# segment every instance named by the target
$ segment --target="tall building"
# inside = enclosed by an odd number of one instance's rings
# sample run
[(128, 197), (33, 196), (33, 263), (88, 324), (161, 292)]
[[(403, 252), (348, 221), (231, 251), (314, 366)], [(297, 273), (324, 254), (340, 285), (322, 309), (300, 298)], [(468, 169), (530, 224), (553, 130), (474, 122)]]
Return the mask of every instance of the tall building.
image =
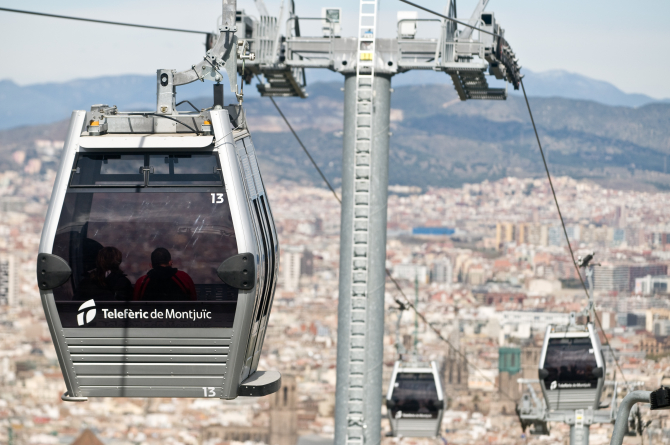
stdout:
[(515, 231), (515, 225), (510, 222), (498, 222), (496, 225), (496, 244), (499, 248), (504, 243), (512, 242), (516, 240)]
[(276, 445), (296, 445), (297, 441), (297, 410), (296, 381), (294, 376), (284, 374), (282, 377), (282, 386), (279, 391), (272, 395), (270, 401), (270, 440), (269, 444)]
[(445, 258), (437, 260), (433, 265), (431, 273), (431, 281), (439, 283), (449, 283), (453, 282), (453, 267), (449, 258)]
[(641, 246), (645, 246), (647, 243), (647, 234), (643, 229), (631, 227), (627, 227), (624, 231), (624, 237), (628, 246), (632, 247)]
[(26, 203), (26, 199), (21, 197), (6, 196), (1, 198), (0, 199), (0, 213), (14, 212), (19, 213), (23, 213)]
[(520, 224), (518, 224), (516, 230), (516, 240), (518, 244), (527, 244), (528, 242), (528, 233), (529, 225), (524, 223)]
[(526, 243), (533, 245), (548, 246), (548, 226), (535, 223), (533, 224), (528, 224), (526, 228)]
[(635, 294), (649, 295), (654, 294), (667, 294), (670, 289), (670, 279), (667, 275), (655, 276), (648, 275), (640, 278), (635, 278), (635, 285), (634, 290)]
[(514, 401), (520, 397), (518, 380), (519, 376), (517, 375), (521, 370), (521, 352), (520, 348), (514, 347), (499, 347), (499, 367), (498, 371), (499, 381), (499, 392), (506, 395)]
[(16, 304), (16, 298), (18, 291), (18, 281), (16, 261), (14, 255), (4, 255), (0, 257), (0, 306), (11, 306)]
[(627, 216), (626, 207), (624, 206), (618, 206), (615, 211), (614, 218), (614, 225), (619, 228), (625, 228), (627, 224)]
[(635, 291), (636, 287), (636, 279), (645, 277), (649, 275), (654, 276), (662, 276), (667, 275), (668, 266), (663, 264), (632, 265), (620, 264), (618, 265), (607, 265), (594, 268), (594, 284), (596, 290), (609, 291)]
[(667, 275), (668, 270), (668, 266), (665, 264), (647, 264), (649, 265), (633, 266), (630, 267), (629, 278), (629, 290), (631, 291), (635, 290), (636, 279), (650, 275), (653, 276), (662, 276)]
[(293, 291), (298, 290), (300, 281), (302, 260), (303, 254), (302, 249), (298, 249), (287, 247), (281, 254), (282, 261), (281, 261), (283, 285), (285, 290)]
[(538, 379), (538, 371), (541, 352), (541, 348), (532, 344), (528, 345), (523, 347), (521, 354), (521, 361), (522, 375), (519, 377), (526, 379)]
[(630, 266), (624, 265), (604, 265), (606, 266), (595, 267), (593, 277), (595, 290), (604, 291), (628, 291), (630, 287), (629, 285), (630, 277)]
[(299, 289), (300, 285), (300, 279), (302, 275), (312, 276), (314, 271), (313, 262), (314, 254), (303, 246), (286, 246), (281, 253), (281, 278), (284, 289), (290, 291), (295, 291)]
[(418, 279), (419, 283), (424, 284), (428, 283), (429, 279), (429, 274), (427, 266), (405, 263), (394, 265), (393, 270), (393, 274), (394, 278), (407, 280), (412, 282), (416, 279)]
[[(468, 365), (464, 357), (466, 351), (460, 347), (460, 333), (456, 331), (452, 333), (450, 340), (453, 346), (449, 348), (443, 367), (443, 385), (446, 396), (453, 398), (454, 392), (467, 391), (468, 387), (469, 374)], [(458, 348), (458, 353), (454, 348)]]
[(314, 256), (312, 252), (308, 250), (303, 250), (301, 258), (300, 269), (302, 275), (312, 276), (314, 272)]
[(547, 231), (547, 245), (554, 246), (564, 246), (566, 242), (563, 230), (561, 226), (550, 226)]
[(571, 225), (566, 227), (566, 230), (568, 234), (568, 236), (571, 242), (575, 241), (579, 241), (581, 238), (581, 226), (579, 225)]
[(651, 233), (651, 243), (653, 247), (657, 249), (666, 250), (666, 246), (670, 243), (670, 233), (660, 232)]

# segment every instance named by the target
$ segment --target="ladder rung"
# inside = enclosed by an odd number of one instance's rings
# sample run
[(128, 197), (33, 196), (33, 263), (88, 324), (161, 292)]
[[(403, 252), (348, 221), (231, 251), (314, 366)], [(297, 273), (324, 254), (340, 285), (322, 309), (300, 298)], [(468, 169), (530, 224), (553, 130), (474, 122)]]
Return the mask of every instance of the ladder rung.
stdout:
[[(367, 359), (366, 340), (366, 306), (368, 294), (368, 260), (369, 244), (370, 184), (372, 128), (372, 103), (376, 46), (375, 42), (377, 22), (378, 0), (360, 0), (356, 75), (355, 148), (353, 221), (354, 225), (352, 240), (353, 259), (350, 266), (351, 276), (350, 335), (348, 341), (349, 356), (347, 408), (348, 412), (346, 438), (344, 442), (348, 445), (363, 445), (364, 441), (363, 402), (366, 397), (364, 387), (365, 363)], [(373, 22), (363, 26), (364, 21)]]

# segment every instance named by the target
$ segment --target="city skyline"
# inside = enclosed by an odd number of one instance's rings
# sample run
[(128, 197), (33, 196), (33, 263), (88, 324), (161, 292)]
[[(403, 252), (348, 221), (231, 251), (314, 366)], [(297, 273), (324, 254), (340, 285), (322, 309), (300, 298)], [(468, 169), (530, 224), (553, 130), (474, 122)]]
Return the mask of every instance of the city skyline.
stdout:
[[(413, 298), (414, 266), (425, 272), (418, 289), (419, 309), (432, 325), (467, 352), (468, 366), (423, 323), (419, 323), (419, 354), (440, 364), (446, 394), (450, 399), (442, 427), (450, 442), (486, 439), (514, 443), (522, 440), (508, 395), (520, 396), (523, 389), (515, 384), (519, 371), (524, 378), (535, 378), (537, 349), (547, 323), (565, 324), (570, 311), (580, 312), (584, 307), (583, 290), (574, 286), (574, 274), (565, 245), (551, 240), (550, 229), (558, 223), (547, 184), (541, 179), (507, 178), (457, 187), (422, 191), (394, 186), (389, 202), (387, 265), (408, 297)], [(0, 173), (0, 253), (15, 257), (18, 289), (17, 300), (0, 315), (0, 385), (4, 390), (0, 400), (0, 423), (11, 426), (17, 440), (37, 442), (52, 434), (69, 444), (87, 427), (110, 445), (124, 445), (130, 442), (161, 443), (172, 436), (183, 443), (220, 444), (224, 439), (263, 438), (270, 430), (272, 412), (269, 399), (228, 401), (94, 399), (80, 406), (61, 403), (63, 384), (33, 281), (34, 253), (54, 175), (51, 157), (59, 153), (59, 142), (39, 141), (26, 156), (16, 156), (24, 168), (22, 175), (11, 171)], [(337, 278), (339, 227), (339, 205), (326, 189), (283, 183), (268, 183), (282, 251), (282, 269), (261, 363), (262, 367), (296, 377), (295, 428), (287, 433), (325, 442), (332, 436), (337, 335)], [(597, 259), (604, 263), (668, 266), (670, 249), (656, 233), (667, 233), (666, 192), (618, 191), (561, 176), (554, 179), (569, 227), (604, 228), (603, 235), (573, 240), (578, 252), (596, 251)], [(655, 388), (665, 379), (663, 371), (670, 348), (670, 308), (665, 287), (652, 285), (645, 293), (642, 283), (652, 284), (651, 276), (635, 278), (633, 286), (596, 288), (597, 311), (629, 381), (643, 381), (648, 388)], [(384, 354), (384, 385), (388, 384), (396, 352), (397, 299), (403, 299), (391, 282), (387, 282)], [(509, 225), (545, 227), (545, 236), (528, 243), (513, 235), (508, 239), (495, 239), (499, 231), (501, 236)], [(414, 332), (414, 316), (407, 310), (401, 318), (399, 337), (409, 345)], [(458, 229), (451, 235), (412, 235), (412, 227), (447, 227)], [(499, 354), (513, 355), (522, 362), (519, 370), (499, 367)], [(607, 236), (615, 229), (638, 234), (623, 242)], [(609, 426), (592, 427), (592, 439), (609, 437)], [(554, 425), (549, 443), (559, 443), (564, 426)], [(39, 152), (40, 168), (30, 161)], [(610, 360), (608, 374), (616, 368)]]

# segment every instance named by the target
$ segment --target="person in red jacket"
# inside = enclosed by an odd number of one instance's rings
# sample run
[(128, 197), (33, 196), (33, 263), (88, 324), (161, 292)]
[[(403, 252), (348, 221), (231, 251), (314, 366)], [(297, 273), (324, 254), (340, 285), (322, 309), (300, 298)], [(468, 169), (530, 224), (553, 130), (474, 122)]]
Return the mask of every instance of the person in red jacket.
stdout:
[(173, 263), (169, 252), (166, 248), (159, 247), (152, 252), (151, 257), (152, 269), (145, 275), (139, 278), (134, 287), (134, 301), (174, 301), (197, 300), (197, 296), (194, 283), (190, 276), (184, 272), (172, 267)]

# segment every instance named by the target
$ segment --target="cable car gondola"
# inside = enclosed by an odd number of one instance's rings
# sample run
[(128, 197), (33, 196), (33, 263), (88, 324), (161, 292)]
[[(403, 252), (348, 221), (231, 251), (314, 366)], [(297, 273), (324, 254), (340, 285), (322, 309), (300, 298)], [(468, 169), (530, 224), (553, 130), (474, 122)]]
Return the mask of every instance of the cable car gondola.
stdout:
[(414, 437), (434, 437), (438, 436), (444, 409), (443, 392), (438, 370), (435, 362), (425, 363), (396, 361), (386, 398), (387, 413), (391, 427), (391, 436)]
[(158, 105), (156, 113), (125, 113), (106, 105), (94, 105), (89, 112), (73, 111), (39, 247), (37, 276), (42, 302), (67, 388), (63, 401), (84, 401), (89, 396), (122, 397), (213, 397), (229, 399), (239, 396), (262, 396), (279, 390), (280, 373), (257, 370), (273, 298), (279, 258), (275, 226), (241, 104), (224, 107), (221, 85), (215, 86), (215, 106), (208, 111), (176, 112), (173, 70), (158, 70)]
[(571, 324), (564, 326), (549, 326), (546, 332), (539, 365), (539, 377), (541, 387), (548, 409), (552, 411), (557, 410), (598, 409), (605, 379), (605, 363), (599, 338), (596, 334), (593, 323), (582, 325), (574, 325), (574, 314), (571, 314)]

